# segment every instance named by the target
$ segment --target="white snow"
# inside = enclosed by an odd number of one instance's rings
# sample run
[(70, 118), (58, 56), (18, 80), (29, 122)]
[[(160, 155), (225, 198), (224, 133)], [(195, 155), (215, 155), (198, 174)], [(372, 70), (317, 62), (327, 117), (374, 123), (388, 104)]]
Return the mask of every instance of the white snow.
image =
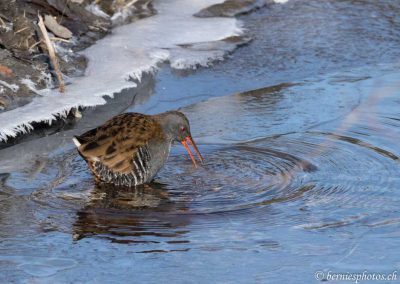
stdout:
[(180, 46), (218, 41), (231, 36), (240, 35), (243, 31), (239, 22), (233, 18), (199, 18), (191, 15), (211, 5), (224, 2), (220, 0), (175, 0), (165, 1), (159, 0), (154, 3), (158, 13), (151, 17), (123, 26), (114, 29), (112, 33), (83, 52), (88, 59), (88, 65), (84, 77), (73, 78), (70, 84), (66, 86), (66, 91), (63, 95), (56, 90), (39, 90), (40, 96), (34, 98), (32, 102), (19, 108), (5, 112), (0, 114), (0, 140), (5, 140), (9, 137), (15, 137), (20, 131), (24, 133), (32, 129), (31, 122), (45, 121), (50, 123), (57, 117), (66, 115), (70, 109), (80, 106), (92, 106), (106, 104), (104, 96), (111, 96), (126, 88), (131, 88), (137, 86), (130, 78), (140, 79), (144, 72), (154, 72), (160, 62), (170, 60), (174, 68), (191, 68), (195, 65), (208, 65), (211, 61), (222, 58), (223, 50), (186, 50)]
[(25, 85), (27, 87), (33, 92), (37, 94), (39, 94), (39, 92), (36, 88), (36, 84), (30, 79), (29, 78), (25, 78), (20, 80), (21, 84)]
[(109, 18), (109, 15), (108, 15), (103, 11), (102, 10), (97, 4), (93, 3), (91, 4), (86, 6), (85, 9), (93, 14), (103, 18)]
[(2, 80), (0, 80), (0, 85), (4, 86), (8, 88), (14, 92), (18, 91), (19, 87), (18, 85), (14, 84), (10, 84)]

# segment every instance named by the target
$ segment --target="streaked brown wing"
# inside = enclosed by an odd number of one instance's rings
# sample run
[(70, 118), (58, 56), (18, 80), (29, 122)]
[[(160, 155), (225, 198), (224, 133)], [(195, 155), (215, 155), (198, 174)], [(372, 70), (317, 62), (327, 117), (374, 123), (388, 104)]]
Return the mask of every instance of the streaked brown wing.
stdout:
[(81, 155), (89, 162), (98, 162), (106, 167), (114, 173), (125, 174), (136, 173), (144, 167), (138, 157), (142, 157), (144, 153), (148, 153), (147, 144), (153, 139), (165, 139), (159, 123), (149, 116), (135, 113), (127, 113), (116, 116), (108, 121), (103, 125), (87, 132), (77, 138), (81, 145), (78, 149)]

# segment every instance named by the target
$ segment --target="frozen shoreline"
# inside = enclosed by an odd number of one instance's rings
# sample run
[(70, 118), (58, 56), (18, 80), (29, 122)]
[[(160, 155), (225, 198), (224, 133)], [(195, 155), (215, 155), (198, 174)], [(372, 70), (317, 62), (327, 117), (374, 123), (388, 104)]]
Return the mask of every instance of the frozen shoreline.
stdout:
[(72, 79), (71, 84), (67, 86), (65, 94), (61, 94), (56, 90), (47, 89), (38, 91), (39, 95), (26, 105), (0, 114), (0, 119), (2, 123), (0, 127), (0, 140), (5, 142), (8, 138), (32, 131), (32, 122), (45, 122), (50, 123), (60, 117), (65, 117), (71, 109), (106, 104), (104, 96), (112, 97), (116, 93), (124, 89), (136, 87), (136, 85), (131, 78), (139, 80), (144, 72), (153, 72), (157, 70), (157, 64), (167, 61), (176, 69), (193, 68), (197, 66), (206, 66), (215, 60), (221, 60), (226, 52), (231, 50), (233, 46), (219, 41), (229, 38), (242, 35), (243, 30), (239, 21), (234, 18), (200, 18), (192, 16), (197, 12), (220, 1), (212, 0), (202, 1), (198, 0), (194, 1), (175, 0), (168, 3), (157, 2), (153, 3), (159, 14), (127, 25), (115, 28), (112, 34), (100, 40), (94, 45), (83, 51), (82, 54), (88, 58), (88, 65), (84, 76)]

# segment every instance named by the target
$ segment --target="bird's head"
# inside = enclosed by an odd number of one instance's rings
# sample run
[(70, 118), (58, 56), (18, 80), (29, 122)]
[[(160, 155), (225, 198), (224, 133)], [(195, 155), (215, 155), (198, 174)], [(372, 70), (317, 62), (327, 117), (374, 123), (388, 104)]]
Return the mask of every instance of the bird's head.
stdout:
[(173, 142), (180, 142), (185, 148), (189, 154), (194, 166), (197, 166), (196, 161), (190, 150), (189, 145), (193, 147), (201, 162), (203, 164), (203, 159), (191, 135), (189, 122), (187, 118), (183, 113), (176, 111), (170, 111), (162, 114), (160, 121), (162, 126), (164, 130), (171, 140)]

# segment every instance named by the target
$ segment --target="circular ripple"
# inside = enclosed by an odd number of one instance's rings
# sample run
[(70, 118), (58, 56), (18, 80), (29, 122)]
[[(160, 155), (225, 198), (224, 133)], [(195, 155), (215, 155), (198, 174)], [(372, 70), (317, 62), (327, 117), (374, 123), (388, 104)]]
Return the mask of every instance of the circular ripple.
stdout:
[(390, 206), (398, 206), (393, 202), (397, 196), (390, 194), (397, 186), (399, 180), (397, 176), (399, 165), (399, 158), (394, 154), (367, 141), (366, 137), (349, 136), (323, 132), (309, 132), (302, 134), (288, 135), (269, 141), (269, 146), (280, 151), (288, 151), (292, 154), (309, 160), (318, 167), (318, 171), (313, 173), (312, 178), (313, 190), (304, 199), (306, 206), (312, 206), (325, 211), (348, 208), (365, 210), (366, 209), (379, 211)]
[[(245, 219), (247, 223), (259, 223), (268, 224), (292, 222), (297, 226), (313, 229), (342, 226), (363, 220), (365, 216), (380, 215), (383, 209), (391, 211), (396, 208), (399, 200), (398, 194), (394, 191), (398, 182), (397, 176), (399, 159), (395, 154), (368, 143), (365, 139), (318, 132), (309, 132), (301, 134), (292, 134), (229, 146), (209, 145), (199, 145), (207, 164), (194, 168), (182, 147), (178, 147), (158, 176), (155, 183), (132, 189), (96, 185), (84, 161), (72, 150), (55, 155), (45, 163), (40, 171), (13, 173), (6, 180), (6, 185), (13, 189), (30, 189), (34, 187), (31, 197), (38, 205), (38, 217), (46, 229), (58, 230), (69, 227), (72, 219), (75, 238), (95, 235), (122, 242), (157, 242), (161, 239), (176, 238), (185, 238), (185, 227), (193, 222), (194, 214), (204, 215), (206, 221), (197, 226), (217, 226), (221, 215), (235, 215)], [(63, 215), (63, 222), (56, 217)], [(216, 213), (210, 218), (210, 213)]]
[(324, 205), (324, 208), (348, 207), (379, 208), (388, 205), (388, 191), (396, 187), (398, 163), (399, 159), (396, 155), (356, 138), (319, 132), (309, 132), (304, 134), (293, 134), (225, 147), (221, 146), (202, 145), (206, 163), (194, 169), (187, 155), (178, 147), (180, 152), (171, 156), (163, 169), (157, 176), (156, 183), (135, 189), (125, 189), (110, 187), (103, 188), (96, 185), (84, 161), (72, 150), (52, 158), (39, 173), (33, 176), (29, 173), (13, 173), (14, 178), (8, 179), (8, 184), (17, 189), (20, 185), (38, 185), (31, 198), (41, 204), (56, 208), (78, 208), (89, 206), (133, 210), (145, 208), (177, 214), (219, 213), (228, 212), (303, 198), (307, 206)]
[(306, 173), (317, 169), (314, 165), (305, 160), (290, 154), (270, 149), (245, 145), (240, 145), (231, 147), (209, 149), (205, 158), (206, 164), (196, 169), (190, 166), (190, 162), (185, 155), (176, 155), (172, 156), (164, 169), (158, 176), (158, 180), (166, 184), (173, 202), (178, 203), (184, 208), (189, 208), (189, 213), (211, 213), (232, 211), (249, 208), (259, 205), (267, 204), (288, 199), (297, 194), (305, 182)]

